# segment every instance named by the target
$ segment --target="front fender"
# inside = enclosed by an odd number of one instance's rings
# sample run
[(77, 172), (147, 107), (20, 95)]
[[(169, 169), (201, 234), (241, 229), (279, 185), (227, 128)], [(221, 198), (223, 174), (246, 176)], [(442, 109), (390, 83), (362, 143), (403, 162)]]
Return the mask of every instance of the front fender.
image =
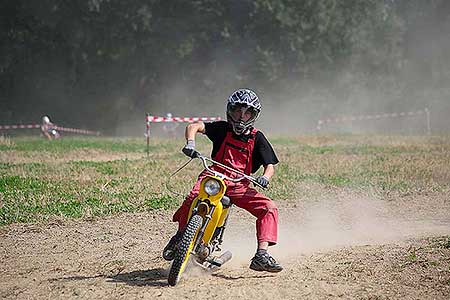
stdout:
[[(205, 176), (202, 181), (200, 185), (199, 193), (192, 203), (189, 213), (189, 220), (193, 213), (197, 214), (202, 216), (203, 220), (202, 228), (205, 228), (202, 240), (204, 244), (208, 244), (210, 241), (214, 233), (216, 228), (222, 226), (225, 220), (228, 213), (228, 208), (224, 207), (221, 201), (224, 195), (226, 190), (226, 186), (223, 180), (217, 177), (213, 176)], [(205, 192), (204, 186), (205, 182), (210, 179), (214, 179), (218, 181), (221, 186), (219, 193), (213, 196), (209, 195)]]

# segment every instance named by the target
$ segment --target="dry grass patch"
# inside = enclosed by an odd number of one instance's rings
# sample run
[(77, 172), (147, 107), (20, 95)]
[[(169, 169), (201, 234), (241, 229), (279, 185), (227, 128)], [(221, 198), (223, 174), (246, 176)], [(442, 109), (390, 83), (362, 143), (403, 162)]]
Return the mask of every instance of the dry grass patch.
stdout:
[[(0, 209), (4, 223), (17, 221), (38, 220), (52, 215), (75, 216), (106, 214), (123, 211), (143, 211), (151, 209), (173, 207), (179, 204), (190, 190), (202, 168), (198, 161), (194, 161), (168, 181), (172, 173), (188, 160), (180, 151), (184, 140), (151, 140), (149, 157), (145, 153), (144, 139), (119, 140), (99, 139), (75, 139), (55, 144), (35, 139), (12, 141), (0, 154), (0, 195), (2, 202)], [(270, 189), (264, 192), (273, 199), (290, 201), (299, 199), (299, 193), (307, 193), (309, 199), (319, 196), (329, 189), (349, 189), (365, 191), (383, 197), (393, 193), (401, 195), (418, 195), (430, 193), (440, 193), (450, 189), (450, 143), (446, 137), (391, 137), (369, 136), (302, 136), (298, 137), (273, 137), (273, 145), (280, 159)], [(212, 144), (203, 136), (199, 136), (198, 149), (205, 154), (210, 154)]]

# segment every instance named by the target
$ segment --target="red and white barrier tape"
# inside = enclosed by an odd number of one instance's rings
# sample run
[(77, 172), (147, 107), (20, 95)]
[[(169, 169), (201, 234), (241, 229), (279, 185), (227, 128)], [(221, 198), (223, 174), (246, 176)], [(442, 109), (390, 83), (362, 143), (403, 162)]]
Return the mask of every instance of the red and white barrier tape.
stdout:
[(96, 131), (85, 130), (83, 129), (69, 128), (57, 126), (54, 126), (53, 128), (59, 131), (75, 133), (85, 134), (90, 135), (100, 135), (100, 132)]
[(146, 122), (152, 123), (167, 122), (188, 122), (207, 121), (217, 121), (222, 119), (219, 117), (164, 117), (147, 115), (146, 118)]
[[(54, 129), (60, 131), (76, 133), (92, 135), (100, 135), (100, 132), (96, 131), (85, 130), (81, 129), (71, 128), (62, 127), (54, 125), (55, 126), (51, 126), (47, 127), (50, 129)], [(21, 129), (40, 129), (42, 125), (38, 124), (29, 124), (27, 125), (0, 125), (0, 130)]]
[(145, 117), (146, 125), (146, 130), (145, 134), (147, 142), (147, 155), (149, 155), (149, 147), (150, 129), (150, 125), (151, 123), (172, 122), (186, 122), (188, 123), (200, 121), (218, 121), (223, 119), (220, 117), (171, 117), (151, 116), (153, 115), (146, 114), (146, 119)]
[(367, 120), (375, 120), (389, 118), (406, 117), (426, 114), (429, 128), (429, 111), (426, 107), (424, 110), (412, 111), (408, 112), (392, 113), (387, 113), (372, 115), (368, 115), (350, 116), (338, 118), (330, 118), (322, 120), (318, 120), (317, 130), (321, 129), (322, 125), (332, 123), (340, 123), (356, 121)]
[(30, 129), (39, 128), (42, 126), (39, 124), (32, 124), (28, 125), (0, 125), (0, 130), (3, 129)]

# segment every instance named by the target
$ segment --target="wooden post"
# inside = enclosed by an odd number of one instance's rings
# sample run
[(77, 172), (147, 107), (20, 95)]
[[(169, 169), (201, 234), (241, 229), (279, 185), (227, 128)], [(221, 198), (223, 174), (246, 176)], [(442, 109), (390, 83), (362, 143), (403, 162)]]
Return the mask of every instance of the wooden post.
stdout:
[(149, 147), (150, 131), (150, 123), (148, 119), (149, 114), (147, 112), (146, 117), (146, 140), (147, 148), (146, 146), (147, 158), (149, 155)]
[(425, 108), (426, 118), (427, 131), (427, 135), (430, 135), (431, 133), (431, 127), (430, 116), (430, 112), (428, 108)]

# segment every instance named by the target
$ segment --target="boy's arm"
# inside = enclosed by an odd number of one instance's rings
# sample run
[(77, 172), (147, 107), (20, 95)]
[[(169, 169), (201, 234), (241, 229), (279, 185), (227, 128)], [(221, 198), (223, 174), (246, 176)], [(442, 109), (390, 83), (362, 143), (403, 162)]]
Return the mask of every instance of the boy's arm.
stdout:
[(262, 187), (266, 188), (269, 184), (270, 178), (274, 175), (275, 169), (273, 164), (269, 164), (264, 166), (264, 171), (263, 175), (257, 177), (256, 180)]
[(182, 150), (183, 153), (189, 157), (193, 158), (197, 157), (199, 153), (195, 150), (195, 136), (197, 132), (205, 133), (205, 124), (202, 122), (197, 122), (195, 123), (187, 124), (185, 132), (186, 144)]
[(185, 135), (186, 141), (192, 140), (195, 141), (195, 136), (197, 132), (204, 133), (205, 133), (205, 125), (203, 122), (199, 121), (199, 122), (187, 124), (185, 131)]
[(274, 174), (275, 170), (275, 168), (273, 164), (269, 164), (265, 166), (264, 167), (264, 171), (263, 176), (267, 178), (269, 181)]

